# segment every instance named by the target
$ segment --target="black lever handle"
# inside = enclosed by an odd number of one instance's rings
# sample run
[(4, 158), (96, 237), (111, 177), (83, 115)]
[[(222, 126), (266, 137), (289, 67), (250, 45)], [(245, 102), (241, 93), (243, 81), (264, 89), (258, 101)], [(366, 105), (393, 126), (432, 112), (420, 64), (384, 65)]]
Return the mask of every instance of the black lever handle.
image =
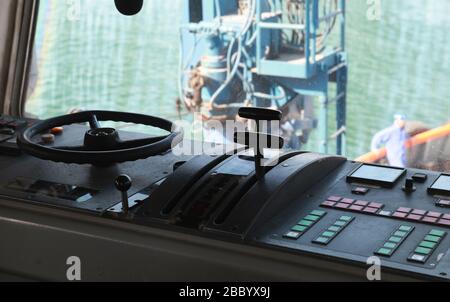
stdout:
[[(254, 120), (256, 121), (256, 127), (257, 131), (256, 133), (250, 132), (236, 132), (234, 138), (235, 143), (242, 144), (255, 150), (255, 171), (258, 179), (262, 179), (264, 176), (264, 169), (261, 163), (264, 156), (263, 152), (264, 148), (277, 149), (281, 149), (284, 144), (284, 139), (278, 136), (261, 133), (259, 132), (260, 126), (260, 121), (280, 121), (282, 118), (282, 113), (279, 111), (265, 108), (247, 107), (239, 108), (239, 116), (242, 118)], [(261, 142), (265, 142), (264, 146), (262, 146)]]
[(281, 111), (263, 108), (253, 107), (244, 107), (239, 109), (239, 116), (242, 118), (254, 120), (259, 121), (273, 121), (278, 120), (278, 121), (282, 119), (282, 115)]
[[(251, 147), (252, 146), (257, 144), (257, 142), (265, 148), (272, 149), (279, 149), (283, 148), (285, 142), (283, 138), (279, 136), (264, 133), (246, 132), (236, 132), (234, 135), (234, 141), (235, 143)], [(261, 144), (261, 142), (265, 142), (265, 145)]]
[(117, 177), (115, 181), (115, 185), (118, 191), (120, 191), (122, 196), (122, 209), (125, 214), (127, 214), (129, 210), (128, 190), (130, 189), (132, 185), (132, 181), (130, 177), (127, 175), (123, 174), (118, 177)]

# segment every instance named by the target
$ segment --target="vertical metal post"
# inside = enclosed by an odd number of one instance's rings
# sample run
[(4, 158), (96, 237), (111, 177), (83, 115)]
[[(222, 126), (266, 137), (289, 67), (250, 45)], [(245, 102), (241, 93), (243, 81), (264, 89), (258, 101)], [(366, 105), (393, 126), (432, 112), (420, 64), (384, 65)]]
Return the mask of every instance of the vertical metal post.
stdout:
[(312, 52), (311, 56), (312, 58), (312, 62), (315, 63), (316, 62), (317, 44), (316, 40), (317, 30), (319, 26), (318, 4), (318, 0), (313, 0), (312, 11)]
[[(347, 94), (346, 96), (347, 90), (347, 65), (338, 70), (336, 75), (337, 79), (337, 95), (342, 97), (337, 100), (336, 105), (336, 111), (337, 127), (338, 131), (343, 130), (341, 129), (346, 129), (347, 125), (346, 126), (347, 120)], [(346, 156), (346, 131), (342, 131), (337, 138), (337, 154)]]
[[(344, 129), (345, 129), (337, 138), (337, 143), (336, 147), (337, 154), (346, 156), (346, 138), (347, 116), (347, 93), (348, 71), (348, 67), (344, 66), (337, 71), (336, 74), (337, 96), (342, 95), (342, 97), (337, 100), (336, 107), (337, 105), (336, 111), (337, 127), (338, 131)], [(345, 0), (339, 0), (339, 8), (341, 12), (340, 22), (341, 30), (341, 42), (340, 40), (341, 49), (344, 53), (346, 46), (345, 40), (346, 38), (346, 5)]]
[(345, 41), (346, 39), (346, 27), (345, 29), (346, 23), (346, 5), (345, 1), (347, 0), (340, 0), (339, 3), (339, 9), (341, 12), (340, 22), (341, 30), (340, 28), (341, 36), (341, 50), (344, 51), (345, 51), (346, 45)]
[(320, 135), (320, 140), (321, 138), (319, 150), (321, 154), (322, 153), (327, 154), (328, 152), (328, 98), (326, 94), (320, 96), (320, 115), (318, 128)]
[(305, 53), (306, 65), (305, 63), (306, 69), (306, 74), (309, 74), (310, 70), (310, 39), (311, 19), (311, 4), (310, 0), (306, 0), (306, 12), (305, 10), (306, 15), (305, 22), (306, 22), (305, 27)]
[(262, 58), (262, 54), (261, 49), (262, 43), (261, 38), (262, 30), (260, 26), (261, 20), (261, 0), (255, 0), (256, 2), (256, 29), (257, 33), (256, 40), (256, 66), (258, 74), (260, 71), (260, 61)]

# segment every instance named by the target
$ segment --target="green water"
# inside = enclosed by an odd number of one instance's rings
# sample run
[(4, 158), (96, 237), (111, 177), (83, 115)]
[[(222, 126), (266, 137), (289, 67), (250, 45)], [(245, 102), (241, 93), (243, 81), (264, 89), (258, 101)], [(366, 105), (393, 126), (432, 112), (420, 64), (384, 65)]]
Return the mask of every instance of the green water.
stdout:
[[(139, 112), (176, 119), (174, 100), (177, 95), (178, 48), (179, 42), (178, 31), (182, 10), (182, 0), (147, 0), (142, 14), (132, 18), (120, 17), (115, 11), (111, 0), (81, 0), (81, 9), (78, 21), (67, 17), (71, 10), (66, 1), (54, 0), (43, 0), (39, 19), (36, 39), (39, 76), (37, 87), (27, 105), (28, 112), (44, 117), (63, 114), (73, 107)], [(347, 0), (347, 43), (350, 71), (348, 98), (348, 156), (355, 157), (368, 151), (373, 134), (392, 123), (392, 116), (396, 113), (405, 113), (409, 119), (422, 121), (431, 127), (438, 126), (450, 120), (450, 87), (449, 83), (450, 65), (450, 0), (407, 0), (381, 1), (381, 20), (369, 21), (367, 17), (367, 0)], [(318, 149), (318, 141), (315, 135), (307, 148), (311, 150)]]

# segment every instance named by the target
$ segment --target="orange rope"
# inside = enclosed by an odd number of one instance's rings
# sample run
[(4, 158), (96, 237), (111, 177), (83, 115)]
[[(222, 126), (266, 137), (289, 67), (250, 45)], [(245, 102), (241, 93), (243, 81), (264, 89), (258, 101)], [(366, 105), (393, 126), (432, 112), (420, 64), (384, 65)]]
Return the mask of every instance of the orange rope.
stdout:
[[(424, 144), (437, 139), (450, 135), (450, 123), (441, 127), (424, 132), (417, 135), (408, 140), (405, 144), (406, 148), (410, 149), (415, 146)], [(373, 163), (378, 161), (386, 157), (387, 153), (386, 147), (378, 150), (368, 153), (356, 159), (356, 161), (360, 162), (369, 163)]]

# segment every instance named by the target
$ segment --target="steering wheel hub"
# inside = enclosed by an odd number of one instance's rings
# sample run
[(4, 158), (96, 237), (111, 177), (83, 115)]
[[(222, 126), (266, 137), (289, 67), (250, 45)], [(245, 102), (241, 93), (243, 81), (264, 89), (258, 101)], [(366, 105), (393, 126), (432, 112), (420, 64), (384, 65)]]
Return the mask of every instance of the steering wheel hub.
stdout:
[(84, 145), (90, 150), (106, 150), (115, 148), (120, 142), (119, 134), (115, 129), (111, 128), (99, 128), (97, 129), (92, 129), (87, 131), (85, 135), (84, 141)]

